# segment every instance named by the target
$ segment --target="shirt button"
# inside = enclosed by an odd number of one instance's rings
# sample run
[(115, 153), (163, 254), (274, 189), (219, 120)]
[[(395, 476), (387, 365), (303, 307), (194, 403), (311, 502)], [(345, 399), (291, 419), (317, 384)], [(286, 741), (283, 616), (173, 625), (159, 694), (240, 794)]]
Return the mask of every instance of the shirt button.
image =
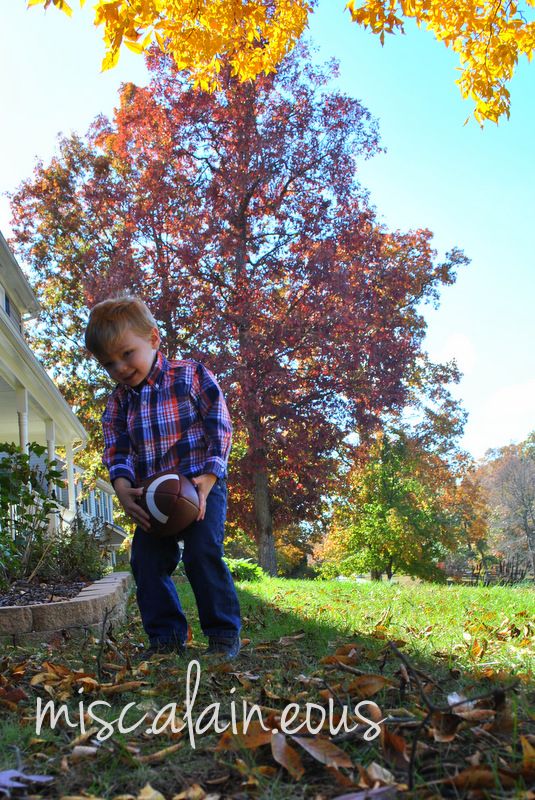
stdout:
[(157, 382), (155, 385), (156, 390), (157, 389), (159, 389), (159, 385)]

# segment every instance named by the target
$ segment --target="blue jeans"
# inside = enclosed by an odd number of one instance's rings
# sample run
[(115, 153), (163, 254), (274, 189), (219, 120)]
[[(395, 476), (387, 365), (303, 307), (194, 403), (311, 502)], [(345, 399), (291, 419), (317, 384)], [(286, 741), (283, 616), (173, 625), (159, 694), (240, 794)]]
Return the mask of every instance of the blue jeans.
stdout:
[[(227, 500), (226, 480), (218, 478), (207, 498), (205, 518), (195, 522), (180, 534), (184, 543), (182, 557), (186, 573), (195, 595), (201, 627), (206, 636), (234, 637), (240, 630), (240, 608), (234, 584), (228, 568), (222, 559)], [(177, 537), (156, 538), (137, 526), (133, 537), (130, 561), (137, 588), (136, 596), (144, 629), (153, 645), (175, 641), (186, 642), (188, 627), (176, 589), (171, 577), (180, 560), (180, 549)]]

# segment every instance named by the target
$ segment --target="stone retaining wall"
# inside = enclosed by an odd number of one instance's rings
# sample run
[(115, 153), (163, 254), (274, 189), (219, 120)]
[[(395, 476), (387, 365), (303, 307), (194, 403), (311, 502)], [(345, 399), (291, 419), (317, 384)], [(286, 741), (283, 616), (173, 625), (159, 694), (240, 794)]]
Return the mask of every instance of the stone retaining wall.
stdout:
[(128, 572), (118, 572), (109, 575), (87, 586), (76, 596), (70, 600), (21, 606), (12, 606), (0, 607), (0, 643), (17, 645), (22, 644), (46, 642), (59, 633), (67, 638), (86, 634), (90, 632), (99, 635), (107, 611), (109, 621), (124, 622), (128, 597), (133, 582), (132, 575)]

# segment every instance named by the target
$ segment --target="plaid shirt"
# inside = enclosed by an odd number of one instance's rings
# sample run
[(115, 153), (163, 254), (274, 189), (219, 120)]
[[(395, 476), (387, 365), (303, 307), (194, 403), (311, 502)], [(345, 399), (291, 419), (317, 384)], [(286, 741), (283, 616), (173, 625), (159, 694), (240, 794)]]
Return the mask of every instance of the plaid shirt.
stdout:
[(105, 448), (102, 460), (109, 471), (111, 481), (122, 476), (137, 484), (159, 471), (177, 467), (181, 473), (191, 477), (199, 474), (212, 473), (219, 477), (225, 477), (232, 436), (232, 425), (222, 392), (213, 374), (202, 364), (193, 360), (168, 360), (159, 350), (146, 380), (137, 389), (119, 383), (111, 394), (102, 418)]

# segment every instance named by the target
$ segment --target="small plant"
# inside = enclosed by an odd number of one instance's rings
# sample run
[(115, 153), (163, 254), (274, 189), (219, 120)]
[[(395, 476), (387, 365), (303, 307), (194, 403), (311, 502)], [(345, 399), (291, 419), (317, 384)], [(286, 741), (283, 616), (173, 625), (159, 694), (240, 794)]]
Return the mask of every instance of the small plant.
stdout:
[(224, 557), (223, 559), (229, 568), (233, 578), (238, 581), (260, 581), (265, 575), (263, 569), (249, 558), (243, 558), (237, 559)]
[(48, 537), (44, 540), (41, 552), (35, 551), (35, 557), (33, 573), (42, 580), (53, 581), (95, 580), (101, 578), (104, 574), (106, 566), (103, 552), (99, 540), (99, 524), (95, 522), (91, 527), (78, 513), (66, 528), (64, 527), (53, 536)]
[(56, 485), (62, 474), (56, 467), (56, 462), (45, 457), (46, 448), (34, 442), (29, 444), (27, 453), (13, 443), (0, 443), (0, 585), (6, 586), (15, 580), (28, 577), (32, 570), (32, 564), (36, 550), (41, 550), (49, 528), (51, 515), (58, 512), (60, 508), (52, 487)]

